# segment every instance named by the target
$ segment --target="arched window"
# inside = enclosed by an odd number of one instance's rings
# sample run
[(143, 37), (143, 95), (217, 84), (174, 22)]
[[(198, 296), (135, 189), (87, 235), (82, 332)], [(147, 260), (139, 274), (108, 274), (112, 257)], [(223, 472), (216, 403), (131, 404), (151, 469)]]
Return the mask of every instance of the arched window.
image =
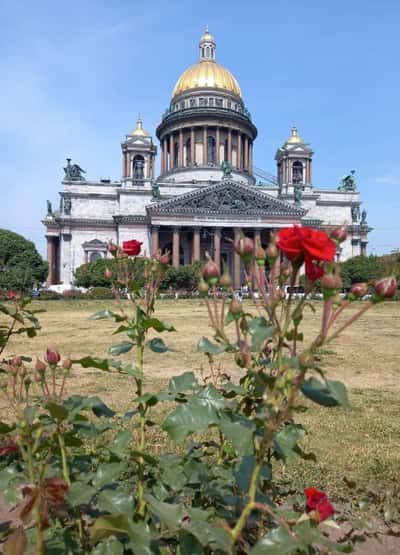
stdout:
[(303, 183), (303, 166), (302, 162), (298, 161), (294, 161), (292, 167), (292, 180), (293, 184), (298, 184)]
[(185, 164), (186, 166), (190, 166), (192, 161), (191, 158), (191, 140), (189, 137), (186, 141), (185, 145), (186, 149), (186, 155)]
[(208, 135), (207, 140), (207, 163), (212, 164), (214, 164), (216, 159), (215, 146), (215, 141), (214, 137)]
[(102, 258), (102, 254), (100, 252), (96, 251), (90, 254), (90, 262), (93, 262), (98, 259)]
[(174, 166), (175, 168), (178, 167), (179, 155), (179, 143), (177, 142), (175, 142), (174, 147)]
[(144, 178), (144, 160), (143, 156), (139, 155), (134, 156), (133, 165), (133, 178), (136, 180), (143, 180)]
[(208, 47), (206, 47), (206, 57), (209, 58), (210, 56), (210, 48)]

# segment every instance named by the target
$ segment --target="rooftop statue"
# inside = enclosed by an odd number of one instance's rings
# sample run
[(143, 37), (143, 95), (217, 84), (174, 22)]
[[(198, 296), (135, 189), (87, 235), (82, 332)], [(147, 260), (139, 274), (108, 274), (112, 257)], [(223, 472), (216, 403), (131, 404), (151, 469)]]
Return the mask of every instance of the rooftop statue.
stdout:
[(155, 199), (159, 199), (161, 198), (160, 193), (159, 186), (156, 180), (154, 179), (151, 180), (152, 198)]
[(85, 181), (85, 179), (82, 174), (86, 173), (79, 165), (75, 164), (71, 164), (71, 158), (67, 158), (67, 166), (63, 168), (65, 173), (64, 180), (67, 181)]
[(295, 185), (294, 188), (294, 200), (295, 204), (299, 205), (301, 204), (302, 194), (303, 194), (301, 185)]
[(348, 192), (356, 192), (357, 188), (355, 179), (354, 174), (355, 174), (355, 170), (351, 170), (349, 174), (342, 177), (341, 182), (338, 188), (339, 191)]
[(363, 225), (367, 225), (367, 214), (366, 210), (363, 210), (361, 214), (361, 220), (360, 224)]
[(232, 168), (231, 164), (227, 161), (224, 160), (221, 164), (221, 168), (223, 173), (223, 177), (226, 178), (231, 177), (232, 172)]
[(48, 200), (46, 201), (47, 205), (47, 217), (52, 217), (53, 215), (52, 205), (50, 201)]
[(359, 221), (360, 217), (360, 211), (359, 206), (353, 206), (351, 209), (352, 221), (353, 223), (357, 223)]

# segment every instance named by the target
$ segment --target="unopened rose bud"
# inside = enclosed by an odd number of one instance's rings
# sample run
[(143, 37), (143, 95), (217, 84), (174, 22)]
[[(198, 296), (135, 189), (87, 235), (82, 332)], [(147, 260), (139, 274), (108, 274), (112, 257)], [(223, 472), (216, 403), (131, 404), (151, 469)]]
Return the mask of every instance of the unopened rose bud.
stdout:
[(351, 289), (351, 293), (357, 298), (361, 298), (367, 294), (368, 292), (368, 285), (365, 283), (356, 283), (352, 285)]
[(241, 257), (245, 263), (249, 263), (253, 255), (254, 248), (254, 244), (253, 240), (247, 237), (241, 237), (235, 241), (234, 245), (234, 249)]
[(66, 370), (69, 370), (72, 366), (72, 360), (68, 357), (62, 361), (62, 368)]
[(106, 269), (104, 272), (104, 277), (107, 279), (111, 279), (113, 277), (113, 273), (111, 269), (107, 268)]
[(340, 288), (342, 285), (342, 281), (340, 275), (333, 273), (327, 273), (322, 276), (321, 281), (321, 286), (325, 289), (332, 290)]
[(217, 284), (220, 273), (217, 265), (213, 260), (209, 259), (203, 268), (202, 274), (205, 280), (209, 285), (213, 286)]
[(267, 258), (272, 259), (273, 259), (277, 258), (278, 254), (278, 250), (275, 244), (274, 243), (270, 243), (266, 249), (265, 253), (266, 253)]
[(46, 351), (45, 360), (50, 364), (54, 365), (58, 363), (60, 361), (61, 357), (59, 352), (54, 350), (47, 349)]
[(257, 265), (264, 268), (266, 256), (266, 251), (260, 246), (262, 245), (258, 245), (255, 250), (255, 251), (254, 255), (257, 262)]
[(227, 288), (231, 287), (232, 283), (232, 279), (226, 267), (219, 281), (220, 286), (226, 288)]
[(47, 367), (45, 363), (38, 358), (37, 358), (35, 366), (35, 370), (40, 373), (44, 372), (45, 371)]
[(21, 356), (16, 356), (11, 360), (11, 364), (14, 366), (18, 367), (22, 366), (23, 362)]
[(383, 278), (375, 282), (374, 287), (376, 293), (379, 297), (384, 298), (392, 298), (395, 296), (397, 289), (397, 281), (392, 275), (391, 277)]
[(233, 298), (230, 305), (229, 309), (229, 313), (236, 319), (237, 319), (241, 316), (243, 312), (243, 308), (242, 305), (238, 299)]
[(348, 234), (346, 226), (342, 225), (343, 226), (338, 226), (333, 229), (330, 234), (331, 239), (332, 239), (340, 243), (346, 240)]
[(205, 295), (208, 293), (209, 287), (208, 285), (203, 278), (201, 278), (198, 284), (198, 290), (200, 294), (201, 295)]
[(32, 382), (31, 378), (29, 376), (24, 379), (24, 385), (26, 390), (28, 390)]
[(118, 250), (118, 246), (115, 244), (111, 242), (110, 242), (107, 247), (108, 252), (112, 253), (110, 254), (115, 254)]
[(170, 263), (170, 255), (169, 253), (165, 253), (161, 255), (159, 260), (161, 264), (166, 265)]
[(301, 368), (305, 369), (310, 368), (314, 365), (314, 358), (312, 354), (308, 351), (304, 351), (298, 356), (298, 360)]

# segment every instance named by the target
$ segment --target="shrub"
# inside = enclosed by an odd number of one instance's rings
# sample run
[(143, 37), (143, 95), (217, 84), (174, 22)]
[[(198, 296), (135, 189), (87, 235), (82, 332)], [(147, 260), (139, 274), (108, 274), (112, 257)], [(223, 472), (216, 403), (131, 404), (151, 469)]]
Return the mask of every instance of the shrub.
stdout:
[(114, 294), (112, 290), (108, 287), (92, 287), (86, 294), (86, 298), (91, 299), (112, 299), (114, 298)]
[(170, 266), (167, 269), (161, 281), (160, 288), (162, 290), (175, 289), (192, 290), (196, 288), (199, 279), (201, 264), (197, 262), (190, 265), (184, 265), (177, 268)]
[(37, 251), (33, 243), (22, 236), (9, 230), (0, 229), (0, 291), (10, 289), (26, 292), (45, 281), (48, 271), (48, 266)]
[(73, 289), (69, 290), (65, 290), (62, 294), (62, 297), (65, 299), (79, 299), (84, 297), (85, 295), (83, 292), (78, 289)]
[(62, 298), (62, 297), (63, 296), (55, 291), (46, 289), (40, 291), (40, 296), (36, 297), (39, 300), (58, 300)]

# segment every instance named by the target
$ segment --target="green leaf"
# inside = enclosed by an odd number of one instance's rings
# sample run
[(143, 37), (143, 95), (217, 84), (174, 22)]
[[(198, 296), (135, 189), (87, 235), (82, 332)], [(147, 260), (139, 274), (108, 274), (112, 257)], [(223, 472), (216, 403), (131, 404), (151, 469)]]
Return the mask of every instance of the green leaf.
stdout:
[(134, 346), (134, 343), (129, 341), (124, 341), (120, 343), (113, 345), (109, 348), (109, 353), (114, 356), (118, 356), (125, 353), (129, 352)]
[(64, 406), (59, 404), (52, 401), (49, 401), (45, 406), (49, 411), (50, 415), (56, 420), (60, 422), (68, 418), (69, 413), (68, 409)]
[(142, 324), (144, 328), (144, 329), (148, 329), (153, 328), (155, 331), (160, 332), (168, 331), (169, 332), (176, 331), (175, 327), (172, 325), (166, 322), (160, 320), (156, 318), (144, 318)]
[(147, 495), (146, 498), (150, 509), (152, 513), (156, 515), (165, 526), (171, 530), (175, 530), (179, 529), (183, 515), (183, 507), (179, 505), (167, 503), (160, 501), (151, 495)]
[(120, 513), (132, 518), (134, 511), (134, 496), (125, 491), (118, 489), (114, 490), (108, 489), (102, 491), (99, 495), (97, 501), (97, 507), (101, 510), (112, 514), (115, 513)]
[(91, 500), (97, 491), (94, 487), (79, 481), (72, 483), (69, 489), (68, 496), (68, 501), (72, 507), (77, 507), (81, 505), (85, 505), (89, 504)]
[(280, 527), (272, 530), (260, 540), (250, 552), (250, 555), (291, 555), (297, 552), (297, 550), (303, 545), (284, 528)]
[(116, 313), (106, 309), (107, 310), (100, 311), (90, 316), (90, 319), (94, 320), (110, 318), (114, 318), (116, 322), (118, 322), (123, 321), (127, 319), (127, 316)]
[(239, 456), (254, 454), (254, 446), (253, 437), (255, 429), (255, 425), (247, 419), (243, 417), (235, 416), (234, 415), (229, 419), (225, 414), (218, 424), (220, 429), (227, 438), (232, 444), (235, 450)]
[(97, 518), (90, 530), (91, 540), (92, 538), (93, 543), (96, 543), (102, 539), (112, 535), (120, 534), (129, 535), (130, 528), (130, 524), (126, 515), (120, 514), (112, 514), (108, 515), (104, 515)]
[(214, 344), (208, 339), (206, 337), (202, 336), (198, 342), (197, 351), (209, 354), (215, 355), (223, 353), (226, 349), (224, 347)]
[(116, 539), (111, 537), (103, 541), (96, 546), (92, 552), (93, 555), (123, 555), (124, 551), (124, 545)]
[(15, 426), (10, 426), (9, 424), (2, 422), (0, 422), (0, 434), (6, 434), (10, 432), (14, 429)]
[(124, 454), (127, 455), (127, 447), (132, 438), (132, 433), (128, 430), (120, 430), (113, 439), (111, 444), (109, 448), (111, 452), (121, 459), (123, 458)]
[(301, 451), (296, 444), (304, 437), (306, 432), (301, 425), (291, 423), (286, 425), (277, 432), (274, 437), (274, 445), (277, 452), (282, 459), (286, 461), (300, 455)]
[(189, 398), (188, 402), (180, 404), (173, 412), (168, 415), (163, 424), (163, 429), (168, 432), (171, 438), (175, 441), (180, 441), (186, 437), (189, 433), (206, 431), (209, 426), (217, 423), (220, 417), (219, 410), (224, 407), (225, 401), (221, 394), (220, 394), (213, 385), (209, 384), (198, 392), (195, 396)]
[(169, 351), (174, 351), (174, 349), (167, 347), (163, 340), (160, 338), (154, 338), (147, 342), (148, 347), (154, 352), (159, 353), (163, 353)]
[(273, 336), (276, 330), (275, 327), (270, 325), (264, 317), (256, 317), (251, 319), (248, 325), (248, 330), (252, 340), (251, 350), (255, 352), (259, 352), (267, 338), (269, 338)]
[(103, 359), (87, 356), (80, 359), (75, 359), (71, 361), (75, 364), (80, 364), (84, 368), (96, 368), (102, 370), (109, 371), (113, 368), (117, 366), (115, 362), (108, 359)]
[(329, 407), (340, 406), (346, 408), (350, 408), (345, 385), (339, 381), (327, 380), (323, 383), (314, 378), (309, 378), (301, 387), (302, 393), (308, 398), (318, 404)]
[(193, 372), (186, 372), (178, 376), (172, 378), (169, 383), (168, 390), (172, 393), (177, 393), (189, 390), (197, 389), (198, 385), (198, 381)]
[(116, 482), (120, 475), (125, 469), (126, 467), (125, 463), (117, 462), (119, 463), (109, 463), (101, 464), (97, 469), (95, 476), (93, 480), (93, 485), (98, 488), (101, 488), (108, 484), (112, 484)]

